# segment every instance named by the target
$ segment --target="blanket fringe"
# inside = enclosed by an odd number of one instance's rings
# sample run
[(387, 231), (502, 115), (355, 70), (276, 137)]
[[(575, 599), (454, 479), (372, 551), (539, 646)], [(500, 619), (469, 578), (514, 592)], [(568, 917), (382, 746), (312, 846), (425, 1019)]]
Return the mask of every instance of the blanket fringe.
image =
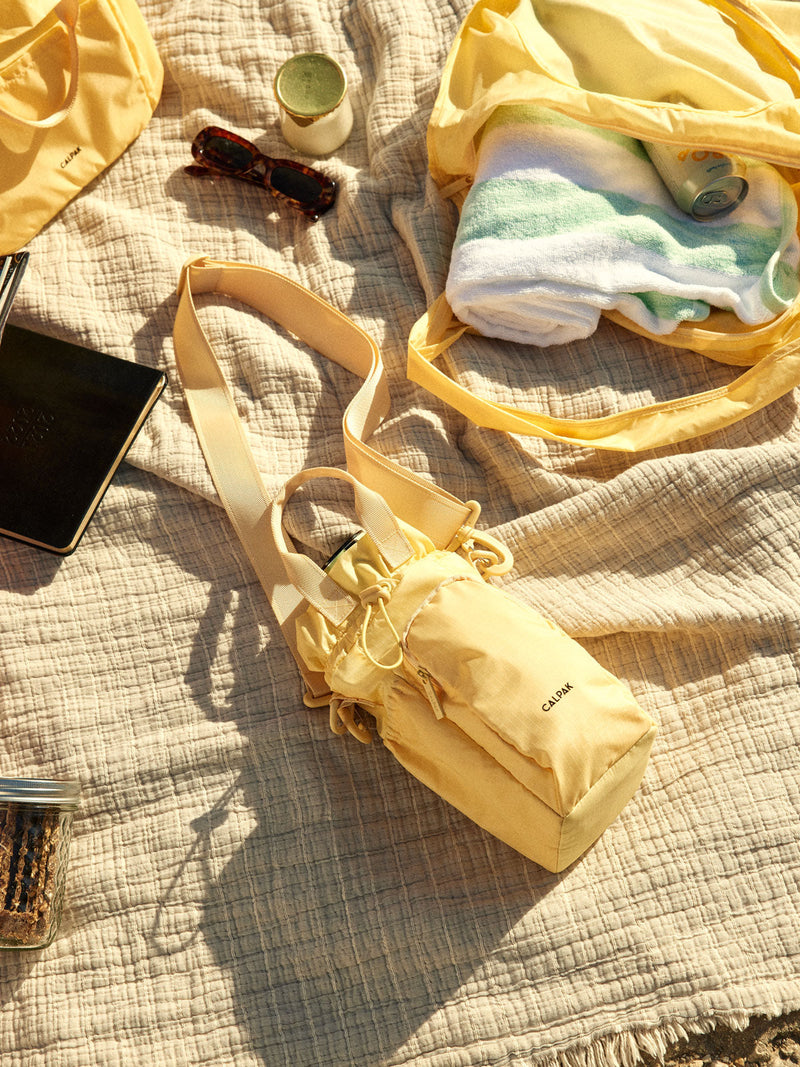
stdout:
[(676, 1043), (695, 1035), (707, 1033), (721, 1025), (734, 1030), (745, 1030), (750, 1022), (750, 1012), (731, 1010), (692, 1020), (666, 1020), (657, 1027), (651, 1029), (611, 1034), (595, 1039), (583, 1047), (574, 1047), (556, 1052), (537, 1062), (542, 1067), (638, 1067), (645, 1053), (662, 1063), (669, 1048)]

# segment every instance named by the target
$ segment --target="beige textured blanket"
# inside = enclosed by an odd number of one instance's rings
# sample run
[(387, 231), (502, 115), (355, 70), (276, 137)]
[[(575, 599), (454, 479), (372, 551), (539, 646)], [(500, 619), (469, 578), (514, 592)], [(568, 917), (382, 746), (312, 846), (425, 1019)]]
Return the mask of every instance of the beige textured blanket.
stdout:
[[(800, 418), (792, 395), (729, 430), (682, 447), (632, 457), (561, 447), (477, 429), (405, 381), (405, 341), (413, 322), (443, 286), (457, 218), (426, 178), (425, 128), (446, 53), (468, 1), (280, 0), (141, 0), (166, 66), (164, 97), (150, 126), (130, 151), (37, 237), (12, 320), (169, 370), (171, 382), (75, 554), (62, 560), (9, 541), (0, 544), (0, 766), (8, 775), (77, 775), (83, 784), (63, 934), (45, 952), (0, 956), (0, 1062), (5, 1067), (390, 1067), (521, 1067), (631, 1064), (685, 1032), (800, 1007), (800, 851), (798, 847)], [(561, 875), (549, 874), (485, 835), (408, 776), (379, 745), (366, 748), (329, 733), (326, 713), (304, 709), (298, 675), (249, 566), (214, 496), (179, 388), (170, 342), (179, 267), (197, 252), (282, 269), (346, 311), (381, 342), (392, 382), (393, 416), (380, 435), (380, 448), (458, 494), (483, 501), (485, 526), (510, 544), (518, 560), (508, 587), (554, 619), (627, 683), (661, 727), (650, 766), (637, 796), (588, 854)], [(279, 137), (271, 81), (280, 61), (307, 49), (333, 53), (346, 67), (357, 121), (349, 141), (324, 164), (342, 187), (336, 209), (312, 226), (241, 183), (197, 181), (183, 174), (193, 136), (209, 121), (231, 127), (273, 153), (291, 154)], [(496, 342), (465, 341), (451, 354), (450, 369), (491, 397), (581, 417), (725, 382), (729, 368), (653, 345), (604, 322), (591, 340), (540, 352)], [(240, 308), (215, 300), (201, 312), (221, 351), (264, 478), (272, 488), (303, 465), (344, 462), (339, 418), (356, 382)], [(332, 495), (291, 511), (292, 531), (322, 553), (346, 526)]]

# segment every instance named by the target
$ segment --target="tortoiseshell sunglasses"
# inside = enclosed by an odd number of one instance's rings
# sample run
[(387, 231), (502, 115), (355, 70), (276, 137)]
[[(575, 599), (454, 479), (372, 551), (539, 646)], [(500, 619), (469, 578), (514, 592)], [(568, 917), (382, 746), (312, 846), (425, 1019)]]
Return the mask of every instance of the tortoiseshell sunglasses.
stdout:
[(320, 172), (291, 160), (272, 158), (261, 153), (255, 145), (235, 134), (215, 126), (208, 126), (200, 131), (192, 143), (191, 152), (198, 164), (185, 167), (186, 172), (194, 176), (224, 176), (258, 185), (266, 189), (275, 197), (314, 221), (334, 205), (337, 189), (335, 182)]

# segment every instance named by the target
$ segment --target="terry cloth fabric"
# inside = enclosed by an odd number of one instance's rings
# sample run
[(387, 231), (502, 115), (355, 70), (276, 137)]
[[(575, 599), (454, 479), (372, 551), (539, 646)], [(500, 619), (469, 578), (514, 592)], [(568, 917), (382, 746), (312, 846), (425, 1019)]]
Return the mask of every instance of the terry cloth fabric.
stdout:
[(614, 309), (655, 334), (668, 335), (680, 322), (705, 320), (712, 306), (733, 311), (741, 321), (752, 326), (770, 321), (791, 303), (798, 291), (800, 248), (796, 233), (797, 206), (788, 183), (768, 163), (747, 161), (748, 197), (726, 217), (698, 223), (676, 205), (639, 142), (618, 133), (590, 127), (543, 107), (500, 107), (490, 121), (481, 144), (476, 179), (465, 200), (453, 250), (446, 292), (456, 316), (485, 335), (544, 346), (585, 338), (595, 331), (601, 312)]

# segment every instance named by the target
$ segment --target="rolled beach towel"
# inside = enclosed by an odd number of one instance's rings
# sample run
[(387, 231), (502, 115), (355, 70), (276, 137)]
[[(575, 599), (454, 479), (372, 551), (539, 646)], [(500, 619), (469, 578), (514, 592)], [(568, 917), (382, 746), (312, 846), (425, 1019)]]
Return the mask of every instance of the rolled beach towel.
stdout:
[(596, 329), (602, 310), (614, 309), (654, 334), (667, 335), (680, 323), (704, 321), (712, 307), (730, 310), (745, 324), (756, 325), (771, 321), (797, 297), (800, 244), (797, 237), (797, 205), (790, 186), (770, 164), (747, 160), (748, 197), (729, 215), (699, 223), (677, 207), (638, 140), (585, 125), (547, 109), (527, 105), (497, 108), (483, 135), (475, 181), (463, 204), (446, 286), (447, 299), (458, 318), (486, 335), (543, 346), (585, 338)]

